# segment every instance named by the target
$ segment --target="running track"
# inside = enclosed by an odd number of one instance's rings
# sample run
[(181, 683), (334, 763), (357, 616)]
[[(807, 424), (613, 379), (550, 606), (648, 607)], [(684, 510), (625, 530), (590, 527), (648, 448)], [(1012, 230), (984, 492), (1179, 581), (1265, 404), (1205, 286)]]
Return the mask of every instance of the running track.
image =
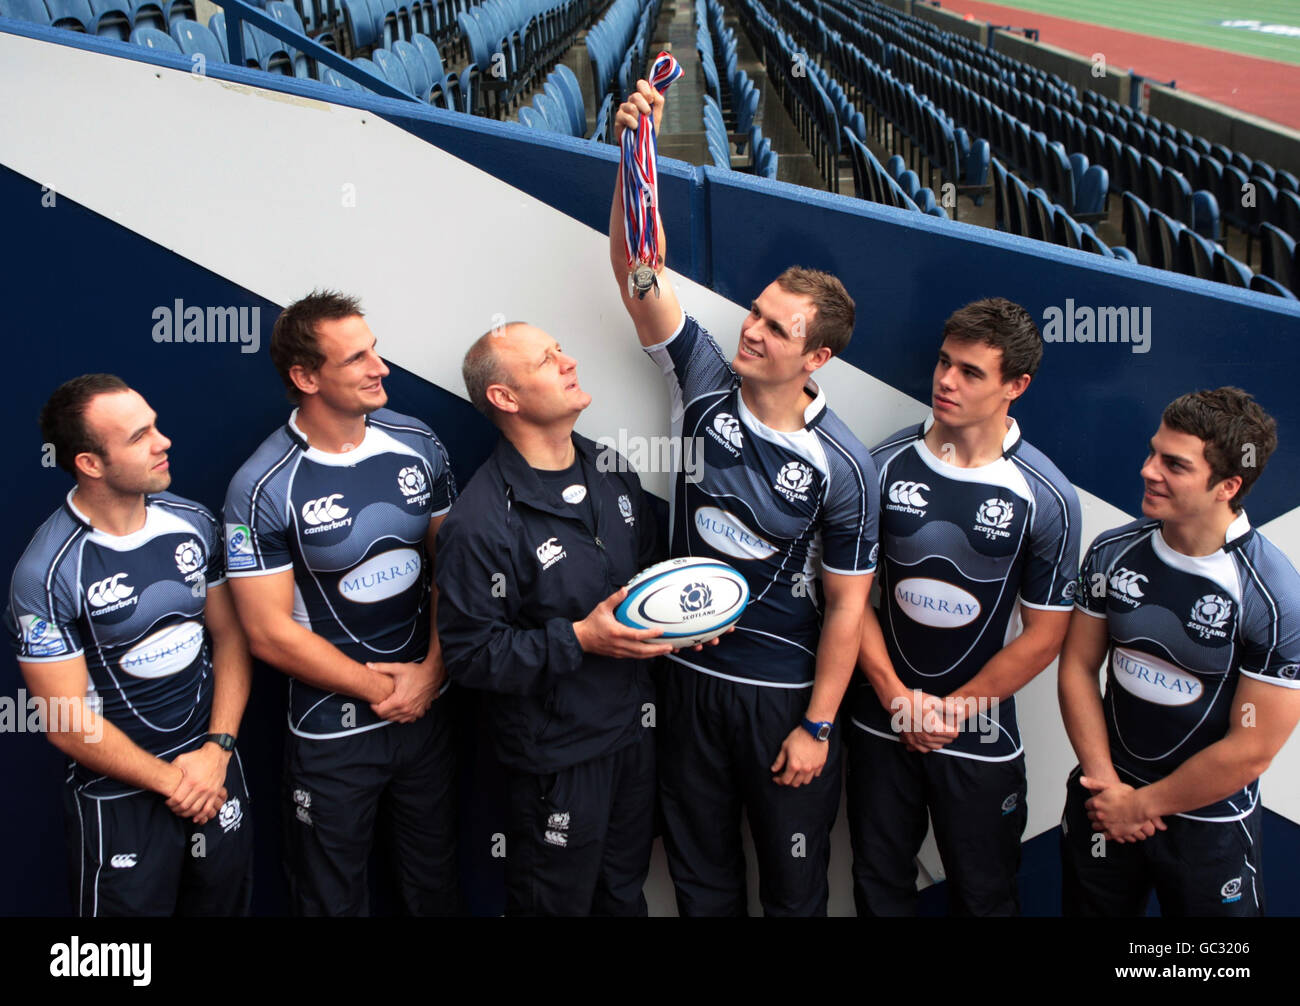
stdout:
[(1095, 52), (1103, 52), (1109, 66), (1162, 81), (1175, 80), (1179, 89), (1300, 130), (1300, 66), (1246, 56), (1193, 44), (1183, 43), (974, 0), (944, 0), (944, 9), (993, 23), (1040, 29), (1040, 41), (1089, 57)]

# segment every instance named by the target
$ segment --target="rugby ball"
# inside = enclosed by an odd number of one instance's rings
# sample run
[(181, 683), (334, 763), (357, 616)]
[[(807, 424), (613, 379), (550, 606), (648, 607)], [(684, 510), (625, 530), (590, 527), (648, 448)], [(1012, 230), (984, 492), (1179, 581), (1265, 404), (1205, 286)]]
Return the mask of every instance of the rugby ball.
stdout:
[(749, 601), (749, 589), (745, 577), (731, 566), (718, 560), (699, 557), (685, 557), (666, 561), (645, 569), (629, 582), (627, 595), (614, 613), (622, 624), (638, 629), (663, 629), (662, 641), (681, 648), (707, 641), (721, 634), (739, 619)]

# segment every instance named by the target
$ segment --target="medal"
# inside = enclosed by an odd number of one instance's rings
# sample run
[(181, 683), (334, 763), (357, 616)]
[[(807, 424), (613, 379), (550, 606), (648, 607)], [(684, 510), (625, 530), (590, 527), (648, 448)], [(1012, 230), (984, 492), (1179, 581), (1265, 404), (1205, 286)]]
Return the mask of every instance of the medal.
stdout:
[[(628, 279), (629, 298), (634, 294), (641, 300), (652, 288), (659, 297), (659, 289), (655, 267), (660, 261), (658, 246), (659, 218), (657, 207), (657, 148), (652, 119), (642, 114), (634, 130), (624, 130), (622, 137), (622, 154), (620, 173), (624, 209), (625, 241), (629, 274)], [(661, 94), (684, 72), (668, 52), (660, 52), (652, 67), (650, 82)]]

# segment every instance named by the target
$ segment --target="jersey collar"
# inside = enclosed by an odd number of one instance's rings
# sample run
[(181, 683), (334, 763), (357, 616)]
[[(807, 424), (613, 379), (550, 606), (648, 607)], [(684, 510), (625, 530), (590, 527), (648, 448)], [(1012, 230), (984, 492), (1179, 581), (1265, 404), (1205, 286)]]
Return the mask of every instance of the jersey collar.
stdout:
[(778, 431), (765, 424), (754, 415), (745, 402), (743, 395), (738, 388), (736, 394), (738, 403), (737, 410), (742, 421), (764, 439), (778, 443), (791, 436), (796, 436), (812, 428), (824, 416), (827, 405), (825, 395), (816, 382), (809, 378), (803, 390), (814, 399), (804, 410), (804, 431)]
[[(1021, 440), (1021, 434), (1017, 422), (1014, 417), (1008, 416), (1008, 428), (1002, 443), (1002, 453), (1004, 457), (1014, 453)], [(923, 438), (933, 426), (935, 421), (932, 412), (921, 425), (921, 438)]]
[(312, 447), (296, 422), (300, 410), (296, 406), (288, 418), (285, 428), (290, 438), (304, 453), (311, 460), (325, 465), (339, 467), (350, 467), (373, 454), (379, 446), (375, 433), (371, 426), (371, 414), (365, 416), (365, 431), (362, 441), (350, 451), (336, 454)]

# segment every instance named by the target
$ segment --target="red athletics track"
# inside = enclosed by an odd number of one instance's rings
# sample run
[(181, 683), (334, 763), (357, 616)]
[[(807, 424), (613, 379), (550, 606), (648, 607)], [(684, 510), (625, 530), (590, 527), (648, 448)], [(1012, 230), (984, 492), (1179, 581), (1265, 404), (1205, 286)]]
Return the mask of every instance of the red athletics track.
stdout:
[(1040, 41), (1090, 58), (1093, 53), (1103, 52), (1110, 68), (1133, 71), (1152, 79), (1178, 82), (1176, 88), (1300, 130), (1300, 66), (1236, 54), (1198, 45), (1189, 44), (973, 0), (944, 0), (944, 9), (993, 23), (1040, 29)]

